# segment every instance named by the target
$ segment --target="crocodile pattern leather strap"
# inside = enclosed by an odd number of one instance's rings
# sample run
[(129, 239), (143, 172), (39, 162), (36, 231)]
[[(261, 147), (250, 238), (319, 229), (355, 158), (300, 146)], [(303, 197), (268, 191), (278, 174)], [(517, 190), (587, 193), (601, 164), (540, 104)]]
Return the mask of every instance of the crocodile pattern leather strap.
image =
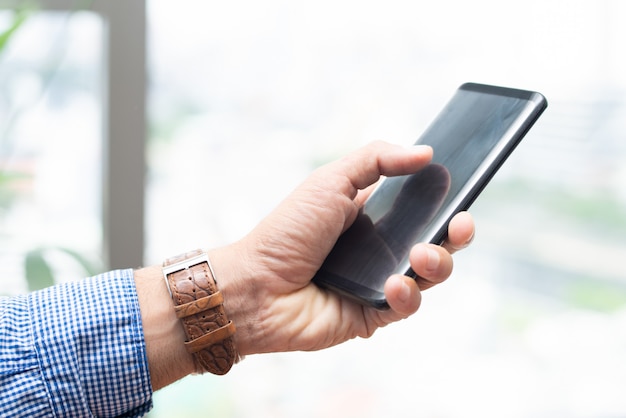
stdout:
[(198, 370), (204, 370), (219, 375), (227, 374), (237, 358), (237, 354), (233, 338), (235, 327), (233, 323), (227, 319), (223, 306), (223, 296), (219, 291), (206, 253), (198, 250), (166, 260), (163, 265), (163, 271), (165, 280), (175, 305), (176, 316), (181, 319), (187, 338), (185, 345), (188, 352), (192, 353)]

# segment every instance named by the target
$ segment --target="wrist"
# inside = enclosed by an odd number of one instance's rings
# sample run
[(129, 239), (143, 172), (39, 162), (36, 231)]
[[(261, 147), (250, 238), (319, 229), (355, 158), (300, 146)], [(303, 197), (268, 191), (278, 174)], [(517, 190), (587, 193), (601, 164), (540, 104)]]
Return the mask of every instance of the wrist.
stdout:
[(234, 322), (237, 330), (234, 336), (235, 345), (240, 356), (263, 352), (260, 346), (264, 340), (259, 311), (260, 289), (257, 285), (258, 272), (252, 266), (253, 264), (242, 242), (223, 247), (212, 249), (208, 251), (218, 286), (224, 297), (224, 308), (229, 319)]
[[(186, 336), (182, 322), (176, 315), (174, 303), (164, 279), (162, 266), (152, 266), (135, 270), (134, 275), (141, 315), (147, 354), (153, 388), (156, 390), (197, 371), (193, 356), (185, 347)], [(208, 251), (218, 287), (224, 298), (223, 304), (226, 315), (235, 325), (237, 330), (234, 335), (235, 348), (240, 356), (263, 352), (262, 343), (265, 339), (260, 325), (258, 300), (260, 300), (256, 283), (255, 271), (242, 243), (236, 243), (228, 246), (214, 249)]]
[(184, 347), (185, 333), (180, 321), (176, 316), (173, 303), (163, 278), (161, 266), (153, 266), (135, 270), (134, 274), (135, 282), (141, 314), (144, 336), (152, 384), (155, 391), (194, 372), (195, 366), (192, 357)]
[(223, 306), (224, 296), (217, 285), (211, 263), (206, 252), (201, 250), (194, 250), (165, 260), (163, 264), (163, 275), (175, 306), (174, 311), (181, 322), (186, 336), (185, 347), (192, 355), (198, 373), (208, 372), (219, 375), (226, 374), (239, 357), (234, 344), (235, 325), (228, 317)]

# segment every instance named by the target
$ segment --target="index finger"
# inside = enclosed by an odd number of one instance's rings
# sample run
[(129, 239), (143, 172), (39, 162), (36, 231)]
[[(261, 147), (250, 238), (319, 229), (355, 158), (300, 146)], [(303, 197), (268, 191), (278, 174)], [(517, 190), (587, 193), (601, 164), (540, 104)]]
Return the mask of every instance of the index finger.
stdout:
[(341, 186), (341, 192), (352, 199), (356, 197), (358, 191), (375, 183), (383, 175), (388, 177), (415, 173), (428, 164), (432, 158), (432, 148), (424, 145), (407, 147), (391, 144), (377, 140), (329, 165), (328, 169), (332, 171), (335, 181), (346, 180)]

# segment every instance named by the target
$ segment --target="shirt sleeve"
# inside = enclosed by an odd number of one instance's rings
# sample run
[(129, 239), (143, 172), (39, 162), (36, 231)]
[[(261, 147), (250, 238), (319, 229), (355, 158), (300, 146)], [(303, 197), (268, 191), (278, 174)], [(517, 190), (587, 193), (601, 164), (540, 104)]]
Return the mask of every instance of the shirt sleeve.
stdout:
[(132, 270), (117, 270), (74, 283), (59, 285), (23, 296), (0, 299), (0, 417), (47, 417), (88, 416), (109, 417), (118, 416), (133, 417), (145, 415), (152, 408), (152, 392), (139, 307)]

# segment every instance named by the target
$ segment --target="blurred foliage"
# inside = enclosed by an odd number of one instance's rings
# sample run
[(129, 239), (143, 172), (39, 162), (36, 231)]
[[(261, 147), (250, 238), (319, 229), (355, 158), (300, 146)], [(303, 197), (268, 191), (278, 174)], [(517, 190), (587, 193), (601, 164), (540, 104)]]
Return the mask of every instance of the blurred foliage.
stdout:
[(26, 279), (29, 291), (39, 290), (53, 285), (55, 281), (53, 275), (51, 267), (44, 257), (44, 252), (41, 250), (34, 250), (27, 253), (25, 260), (25, 269)]
[(32, 178), (29, 174), (20, 172), (8, 171), (0, 171), (0, 209), (4, 209), (8, 208), (15, 199), (18, 193), (18, 192), (15, 186), (17, 183)]
[(0, 33), (0, 55), (4, 51), (12, 38), (18, 30), (26, 21), (34, 9), (33, 5), (29, 2), (19, 7), (15, 10), (12, 22), (7, 29)]
[[(49, 260), (49, 256), (53, 253), (61, 253), (79, 265), (88, 276), (96, 274), (98, 267), (78, 252), (70, 249), (58, 247), (35, 248), (27, 252), (24, 257), (25, 280), (29, 291), (38, 290), (55, 284), (54, 265)], [(0, 165), (0, 209), (8, 209), (19, 195), (19, 184), (32, 178), (31, 174), (12, 170), (8, 170)], [(26, 1), (19, 4), (13, 11), (12, 20), (8, 27), (0, 32), (0, 58), (10, 43), (29, 19), (37, 10), (36, 4), (30, 1)], [(0, 148), (6, 148), (6, 131), (0, 138)], [(85, 1), (84, 6), (90, 6), (92, 1)]]
[(551, 190), (543, 192), (541, 197), (544, 202), (546, 207), (577, 221), (583, 221), (583, 223), (589, 225), (588, 223), (623, 234), (626, 230), (626, 209), (622, 203), (612, 194), (599, 190), (587, 196), (580, 194), (571, 192), (561, 188), (555, 188)]
[(25, 257), (25, 271), (28, 290), (31, 291), (38, 290), (53, 285), (55, 282), (53, 264), (48, 260), (47, 256), (54, 252), (58, 252), (70, 257), (73, 261), (77, 262), (88, 275), (92, 275), (96, 274), (96, 266), (79, 253), (75, 251), (65, 248), (53, 247), (55, 248), (39, 248), (29, 251)]
[(622, 284), (600, 282), (594, 279), (582, 280), (571, 283), (567, 290), (566, 300), (574, 306), (581, 308), (610, 313), (618, 311), (626, 306), (626, 290)]
[[(560, 220), (571, 221), (575, 224), (591, 227), (596, 231), (622, 237), (626, 236), (626, 204), (613, 194), (600, 188), (585, 192), (575, 190), (555, 184), (533, 182), (523, 179), (514, 179), (509, 181), (494, 183), (487, 190), (485, 195), (500, 202), (513, 205), (524, 201), (524, 206), (529, 207), (528, 199), (532, 200), (532, 206), (539, 207), (544, 211)], [(485, 199), (481, 195), (481, 200)]]

